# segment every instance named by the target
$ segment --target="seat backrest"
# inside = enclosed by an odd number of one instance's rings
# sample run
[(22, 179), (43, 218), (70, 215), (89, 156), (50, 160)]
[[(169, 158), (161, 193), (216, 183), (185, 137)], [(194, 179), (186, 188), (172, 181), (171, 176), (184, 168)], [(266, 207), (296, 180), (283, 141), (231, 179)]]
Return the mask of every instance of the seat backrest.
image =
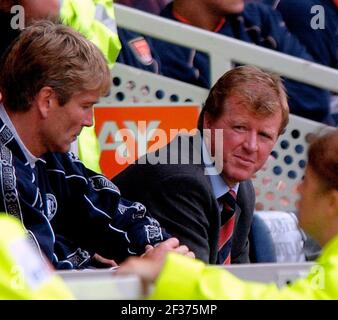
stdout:
[(276, 253), (275, 244), (271, 234), (271, 230), (270, 229), (262, 217), (258, 214), (254, 214), (253, 217), (251, 228), (249, 236), (250, 245), (250, 249), (249, 254), (251, 263), (268, 263), (277, 262), (277, 258)]
[[(299, 226), (297, 217), (293, 212), (271, 211), (256, 211), (255, 216), (260, 217), (267, 227), (271, 236), (275, 250), (276, 258), (276, 262), (282, 263), (301, 262), (305, 262), (304, 241), (304, 233)], [(258, 238), (263, 236), (256, 233), (256, 244), (262, 244), (257, 250), (266, 250), (266, 244)]]

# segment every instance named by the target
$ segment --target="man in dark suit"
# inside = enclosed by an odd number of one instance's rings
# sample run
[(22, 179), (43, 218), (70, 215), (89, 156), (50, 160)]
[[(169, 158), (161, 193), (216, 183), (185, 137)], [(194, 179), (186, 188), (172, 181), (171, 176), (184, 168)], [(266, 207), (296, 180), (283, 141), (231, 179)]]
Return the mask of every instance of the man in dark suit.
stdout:
[(163, 227), (191, 249), (198, 258), (208, 263), (225, 263), (219, 257), (219, 247), (220, 231), (225, 223), (220, 215), (227, 204), (221, 203), (224, 196), (230, 191), (235, 194), (234, 223), (232, 227), (231, 263), (249, 263), (249, 250), (248, 235), (251, 224), (255, 201), (255, 193), (250, 179), (265, 163), (279, 135), (287, 124), (289, 111), (285, 91), (279, 77), (264, 72), (254, 67), (245, 66), (233, 69), (222, 76), (211, 90), (200, 115), (198, 124), (199, 134), (193, 136), (179, 135), (167, 146), (153, 153), (147, 154), (114, 178), (113, 181), (128, 198), (144, 203), (152, 215), (158, 219)]

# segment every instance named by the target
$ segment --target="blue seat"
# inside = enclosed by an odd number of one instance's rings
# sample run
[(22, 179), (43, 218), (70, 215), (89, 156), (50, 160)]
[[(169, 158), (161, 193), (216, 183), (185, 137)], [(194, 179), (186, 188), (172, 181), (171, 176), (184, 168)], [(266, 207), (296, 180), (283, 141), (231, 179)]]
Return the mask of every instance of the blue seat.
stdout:
[(258, 214), (254, 214), (251, 229), (249, 236), (250, 246), (250, 261), (253, 263), (269, 263), (277, 261), (276, 252), (272, 236), (270, 230), (262, 218)]
[(306, 236), (303, 231), (299, 226), (297, 217), (293, 212), (273, 211), (256, 211), (254, 214), (250, 237), (250, 255), (253, 262), (273, 262), (284, 263), (302, 262), (306, 261), (306, 257), (304, 247), (304, 243), (306, 240)]

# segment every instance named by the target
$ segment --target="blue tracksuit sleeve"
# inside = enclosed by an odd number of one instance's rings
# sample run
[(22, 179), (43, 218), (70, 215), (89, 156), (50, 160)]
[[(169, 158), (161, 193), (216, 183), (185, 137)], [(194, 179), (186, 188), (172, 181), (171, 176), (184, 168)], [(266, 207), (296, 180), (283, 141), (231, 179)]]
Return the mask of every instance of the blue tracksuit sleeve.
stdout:
[(51, 222), (58, 239), (62, 239), (60, 246), (55, 246), (61, 248), (63, 252), (58, 252), (59, 259), (63, 259), (70, 255), (72, 249), (67, 248), (64, 243), (74, 243), (71, 247), (84, 249), (92, 253), (97, 253), (120, 262), (130, 255), (139, 255), (143, 253), (147, 244), (153, 245), (166, 239), (170, 236), (162, 230), (158, 222), (150, 216), (146, 209), (141, 203), (128, 201), (122, 198), (118, 189), (109, 179), (86, 168), (79, 159), (69, 152), (68, 154), (50, 154), (46, 164), (51, 188), (58, 205), (57, 211)]
[[(172, 44), (167, 42), (155, 39), (154, 41), (154, 45), (160, 56), (162, 63), (162, 72), (165, 76), (183, 81), (188, 83), (206, 88), (210, 87), (209, 70), (209, 59), (207, 55), (190, 48)], [(207, 72), (200, 72), (200, 70), (204, 70)]]

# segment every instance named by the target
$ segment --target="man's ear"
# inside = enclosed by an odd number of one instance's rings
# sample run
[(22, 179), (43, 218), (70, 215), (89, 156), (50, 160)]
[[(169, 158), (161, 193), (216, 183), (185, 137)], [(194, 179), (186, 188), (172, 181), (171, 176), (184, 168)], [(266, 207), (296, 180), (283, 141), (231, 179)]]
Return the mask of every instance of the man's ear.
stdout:
[(211, 124), (211, 120), (209, 115), (208, 112), (205, 112), (203, 116), (203, 129), (207, 129), (210, 128)]
[[(215, 136), (214, 119), (212, 119), (208, 113), (204, 113), (203, 124), (203, 138), (206, 146), (211, 156), (214, 157), (215, 155), (215, 141), (217, 141)], [(223, 154), (223, 153), (224, 152), (220, 153)]]
[(55, 94), (54, 90), (50, 87), (45, 87), (41, 88), (36, 97), (35, 101), (36, 103), (40, 114), (43, 119), (46, 119), (51, 108), (51, 101), (54, 97), (55, 99)]
[(209, 146), (211, 142), (211, 130), (209, 130), (210, 128), (210, 118), (208, 114), (209, 113), (204, 113), (203, 118), (203, 130), (202, 135), (203, 133), (203, 138), (205, 142)]

